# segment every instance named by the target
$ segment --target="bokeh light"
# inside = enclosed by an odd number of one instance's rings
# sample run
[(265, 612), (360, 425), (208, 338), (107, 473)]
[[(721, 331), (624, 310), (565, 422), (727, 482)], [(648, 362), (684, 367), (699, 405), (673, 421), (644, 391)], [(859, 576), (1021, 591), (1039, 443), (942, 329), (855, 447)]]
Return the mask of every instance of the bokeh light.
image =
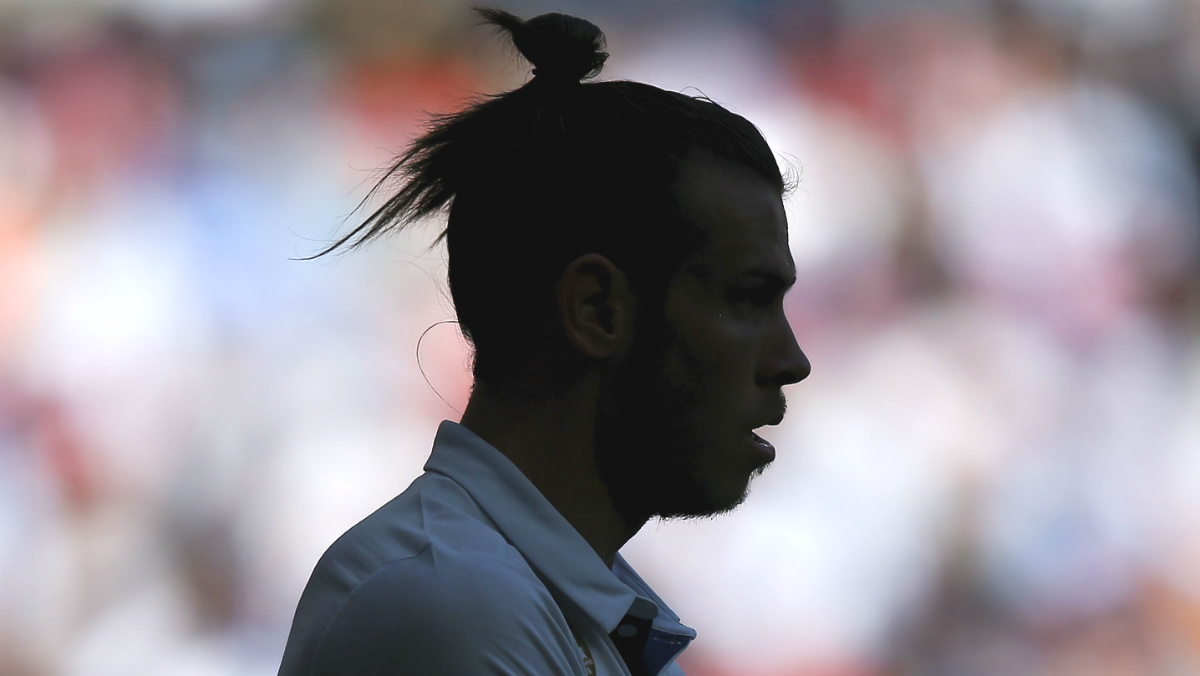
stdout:
[[(799, 182), (787, 205), (800, 280), (786, 303), (814, 375), (789, 391), (789, 418), (772, 433), (780, 456), (739, 511), (712, 521), (651, 523), (626, 548), (626, 556), (700, 635), (682, 661), (691, 676), (1175, 676), (1200, 673), (1200, 8), (1197, 0), (737, 0), (634, 2), (512, 0), (501, 7), (526, 16), (557, 10), (589, 17), (606, 31), (612, 56), (604, 74), (710, 96), (757, 123)], [(457, 419), (470, 388), (469, 354), (454, 325), (434, 223), (347, 254), (306, 261), (348, 226), (379, 172), (433, 113), (452, 110), (473, 96), (520, 85), (528, 71), (475, 24), (467, 3), (447, 0), (8, 0), (0, 3), (0, 673), (10, 676), (186, 676), (275, 674), (298, 596), (319, 554), (345, 529), (400, 491), (420, 472), (440, 419)]]

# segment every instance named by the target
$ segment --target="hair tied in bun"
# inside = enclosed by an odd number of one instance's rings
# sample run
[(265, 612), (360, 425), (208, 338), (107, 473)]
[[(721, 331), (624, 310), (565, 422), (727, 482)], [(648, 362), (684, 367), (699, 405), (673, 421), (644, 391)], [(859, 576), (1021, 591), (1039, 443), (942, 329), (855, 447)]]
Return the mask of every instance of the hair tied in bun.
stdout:
[(575, 83), (598, 75), (608, 55), (605, 51), (605, 37), (597, 26), (583, 19), (558, 13), (543, 14), (525, 21), (507, 12), (489, 8), (475, 8), (485, 21), (498, 27), (508, 33), (514, 45), (522, 56), (534, 66), (533, 73), (536, 81), (559, 83)]

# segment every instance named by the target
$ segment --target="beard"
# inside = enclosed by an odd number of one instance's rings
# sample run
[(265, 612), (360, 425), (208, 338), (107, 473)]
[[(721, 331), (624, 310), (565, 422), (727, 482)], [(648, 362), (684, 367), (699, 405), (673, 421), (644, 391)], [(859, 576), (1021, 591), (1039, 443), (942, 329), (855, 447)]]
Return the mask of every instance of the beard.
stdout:
[[(703, 416), (698, 413), (696, 403), (704, 393), (697, 380), (686, 374), (702, 372), (702, 366), (683, 359), (676, 340), (660, 318), (651, 331), (641, 331), (626, 360), (607, 375), (600, 402), (596, 439), (596, 466), (618, 512), (629, 524), (639, 526), (651, 518), (693, 518), (713, 516), (733, 510), (746, 499), (750, 479), (738, 489), (720, 489), (704, 477), (704, 450), (712, 440), (705, 438)], [(759, 475), (766, 466), (755, 469), (750, 476)]]

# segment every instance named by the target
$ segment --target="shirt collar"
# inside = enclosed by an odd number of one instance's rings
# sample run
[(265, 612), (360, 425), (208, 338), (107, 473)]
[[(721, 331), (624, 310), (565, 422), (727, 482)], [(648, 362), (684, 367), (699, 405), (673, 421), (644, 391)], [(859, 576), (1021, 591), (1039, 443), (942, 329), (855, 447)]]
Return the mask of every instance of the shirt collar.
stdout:
[(618, 554), (613, 570), (609, 569), (584, 539), (510, 460), (481, 438), (460, 424), (444, 421), (437, 432), (432, 453), (424, 470), (444, 474), (461, 485), (495, 524), (508, 541), (522, 554), (567, 614), (579, 613), (591, 619), (607, 633), (612, 632), (630, 610), (638, 596), (647, 597), (660, 609), (658, 621), (677, 626), (682, 633), (693, 632), (677, 622), (678, 618)]

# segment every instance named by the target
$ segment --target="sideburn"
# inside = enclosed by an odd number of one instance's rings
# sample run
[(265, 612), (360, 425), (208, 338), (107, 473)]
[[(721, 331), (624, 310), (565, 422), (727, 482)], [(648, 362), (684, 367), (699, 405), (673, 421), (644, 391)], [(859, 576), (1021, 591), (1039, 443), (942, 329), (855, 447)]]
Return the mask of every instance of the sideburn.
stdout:
[(684, 405), (678, 387), (669, 381), (666, 357), (675, 340), (659, 304), (648, 312), (639, 312), (634, 344), (627, 358), (606, 377), (600, 400), (595, 439), (596, 467), (617, 511), (630, 526), (639, 527), (651, 518), (703, 514), (709, 512), (703, 492), (695, 478), (694, 458), (690, 457), (678, 430), (671, 428), (678, 423)]

